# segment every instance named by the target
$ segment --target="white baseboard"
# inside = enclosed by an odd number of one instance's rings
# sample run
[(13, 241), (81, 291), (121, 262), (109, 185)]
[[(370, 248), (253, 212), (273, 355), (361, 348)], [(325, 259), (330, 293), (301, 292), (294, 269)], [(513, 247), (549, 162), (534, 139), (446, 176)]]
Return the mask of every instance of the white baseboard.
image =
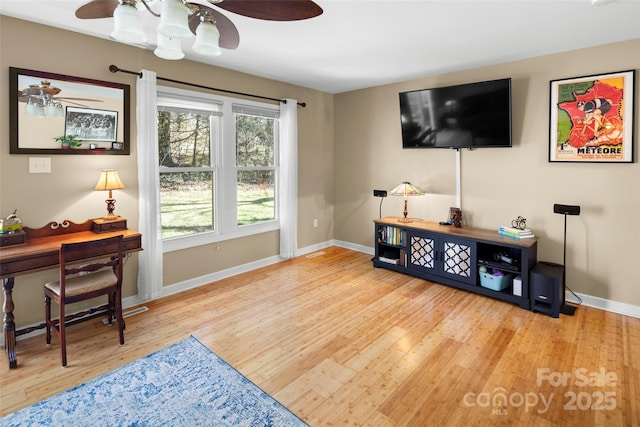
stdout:
[(346, 242), (337, 240), (333, 240), (331, 244), (337, 246), (372, 255), (372, 256), (376, 254), (374, 248), (366, 246), (354, 244), (355, 243)]
[[(579, 293), (576, 293), (581, 300), (582, 298), (582, 305), (620, 314), (636, 318), (640, 318), (640, 307), (625, 303), (610, 300)], [(567, 292), (565, 297), (567, 302), (575, 304), (579, 304), (579, 301), (569, 292)]]

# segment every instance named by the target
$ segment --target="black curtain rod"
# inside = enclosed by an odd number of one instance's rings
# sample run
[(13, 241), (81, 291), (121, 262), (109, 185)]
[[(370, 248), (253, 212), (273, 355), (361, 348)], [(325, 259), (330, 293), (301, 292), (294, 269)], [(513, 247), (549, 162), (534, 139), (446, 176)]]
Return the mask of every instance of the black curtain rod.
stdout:
[[(288, 102), (284, 99), (280, 99), (245, 93), (241, 92), (234, 91), (210, 87), (202, 85), (181, 81), (157, 76), (156, 79), (170, 82), (175, 83), (221, 92), (245, 96), (262, 99), (280, 102), (284, 103)], [(142, 72), (137, 72), (121, 69), (115, 65), (109, 65), (109, 69), (112, 73), (121, 72), (129, 74), (136, 75), (140, 78), (142, 78)], [(306, 102), (299, 102), (296, 104), (306, 108)]]

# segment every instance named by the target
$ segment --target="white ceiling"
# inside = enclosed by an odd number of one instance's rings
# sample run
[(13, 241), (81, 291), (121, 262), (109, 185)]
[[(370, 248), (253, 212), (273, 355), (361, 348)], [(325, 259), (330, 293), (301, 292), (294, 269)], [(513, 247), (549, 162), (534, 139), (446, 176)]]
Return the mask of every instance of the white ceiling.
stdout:
[[(640, 38), (640, 0), (602, 0), (594, 6), (590, 0), (452, 0), (377, 1), (365, 0), (315, 0), (325, 10), (322, 15), (308, 20), (288, 22), (261, 21), (217, 9), (234, 22), (240, 35), (240, 44), (236, 50), (223, 50), (223, 55), (210, 59), (188, 52), (194, 39), (183, 41), (183, 48), (188, 59), (332, 93), (347, 91), (581, 48)], [(89, 0), (1, 0), (0, 7), (1, 14), (108, 39), (112, 28), (112, 19), (79, 20), (73, 12)], [(147, 49), (153, 50), (158, 19), (143, 10), (146, 31), (151, 42)], [(210, 5), (206, 0), (192, 0), (192, 2)]]

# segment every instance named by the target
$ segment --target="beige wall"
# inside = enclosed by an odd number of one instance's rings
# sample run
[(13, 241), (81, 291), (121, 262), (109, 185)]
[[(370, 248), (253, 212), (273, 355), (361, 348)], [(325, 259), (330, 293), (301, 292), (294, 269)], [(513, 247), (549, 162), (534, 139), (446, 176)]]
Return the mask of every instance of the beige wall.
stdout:
[[(15, 209), (25, 224), (31, 227), (40, 227), (53, 220), (69, 219), (77, 222), (103, 215), (105, 211), (104, 195), (93, 191), (100, 169), (116, 168), (127, 188), (113, 193), (117, 201), (116, 213), (126, 217), (131, 228), (138, 228), (137, 163), (135, 97), (135, 75), (108, 72), (108, 66), (113, 63), (122, 69), (136, 71), (143, 69), (155, 70), (160, 76), (236, 91), (277, 98), (293, 98), (308, 103), (306, 108), (299, 108), (299, 210), (298, 247), (308, 247), (333, 238), (333, 95), (189, 61), (167, 61), (155, 57), (152, 52), (110, 41), (0, 16), (0, 82), (4, 83), (0, 90), (0, 216), (5, 217)], [(9, 155), (9, 110), (8, 83), (10, 66), (130, 84), (132, 89), (131, 156), (90, 156), (64, 155), (42, 156), (51, 158), (52, 174), (28, 174), (28, 158), (35, 155)], [(278, 254), (278, 233), (265, 233), (258, 236), (223, 242), (219, 245), (210, 245), (166, 254), (163, 261), (165, 286)], [(42, 321), (42, 284), (56, 275), (55, 270), (17, 278), (14, 291), (16, 322), (18, 327)], [(133, 255), (125, 267), (125, 296), (136, 295), (137, 255)], [(313, 219), (318, 219), (318, 228), (313, 227)]]
[[(389, 189), (406, 179), (428, 191), (428, 196), (410, 198), (409, 215), (435, 221), (446, 219), (449, 207), (455, 204), (455, 152), (451, 150), (402, 150), (401, 142), (398, 92), (507, 77), (512, 77), (513, 101), (513, 147), (508, 149), (482, 149), (461, 152), (463, 221), (470, 226), (495, 229), (521, 215), (539, 237), (538, 259), (562, 263), (563, 216), (553, 214), (553, 203), (576, 204), (583, 208), (580, 216), (567, 218), (567, 283), (574, 291), (640, 307), (640, 190), (640, 164), (548, 163), (549, 122), (549, 84), (551, 80), (640, 68), (640, 39), (627, 42), (442, 75), (335, 95), (336, 156), (335, 167), (335, 238), (372, 247), (373, 237), (372, 219), (378, 217), (379, 199), (372, 197), (372, 188)], [(402, 214), (402, 198), (388, 197), (383, 203), (382, 216)], [(640, 84), (636, 83), (635, 97), (636, 101), (635, 124), (640, 127), (639, 112)], [(635, 134), (635, 160), (638, 160), (638, 130)]]

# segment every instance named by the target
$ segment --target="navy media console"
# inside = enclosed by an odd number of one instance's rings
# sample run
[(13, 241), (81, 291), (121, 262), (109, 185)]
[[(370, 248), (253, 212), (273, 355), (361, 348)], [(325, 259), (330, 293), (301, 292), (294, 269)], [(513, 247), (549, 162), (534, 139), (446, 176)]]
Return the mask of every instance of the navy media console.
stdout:
[[(524, 239), (520, 240), (500, 235), (495, 231), (468, 227), (458, 228), (416, 219), (409, 223), (399, 222), (397, 217), (386, 217), (375, 220), (375, 255), (373, 259), (373, 266), (389, 269), (516, 304), (525, 309), (533, 309), (530, 295), (529, 272), (537, 264), (537, 238)], [(508, 283), (502, 290), (496, 290), (483, 286), (479, 272), (490, 271), (498, 269)], [(516, 286), (512, 286), (515, 279)]]

